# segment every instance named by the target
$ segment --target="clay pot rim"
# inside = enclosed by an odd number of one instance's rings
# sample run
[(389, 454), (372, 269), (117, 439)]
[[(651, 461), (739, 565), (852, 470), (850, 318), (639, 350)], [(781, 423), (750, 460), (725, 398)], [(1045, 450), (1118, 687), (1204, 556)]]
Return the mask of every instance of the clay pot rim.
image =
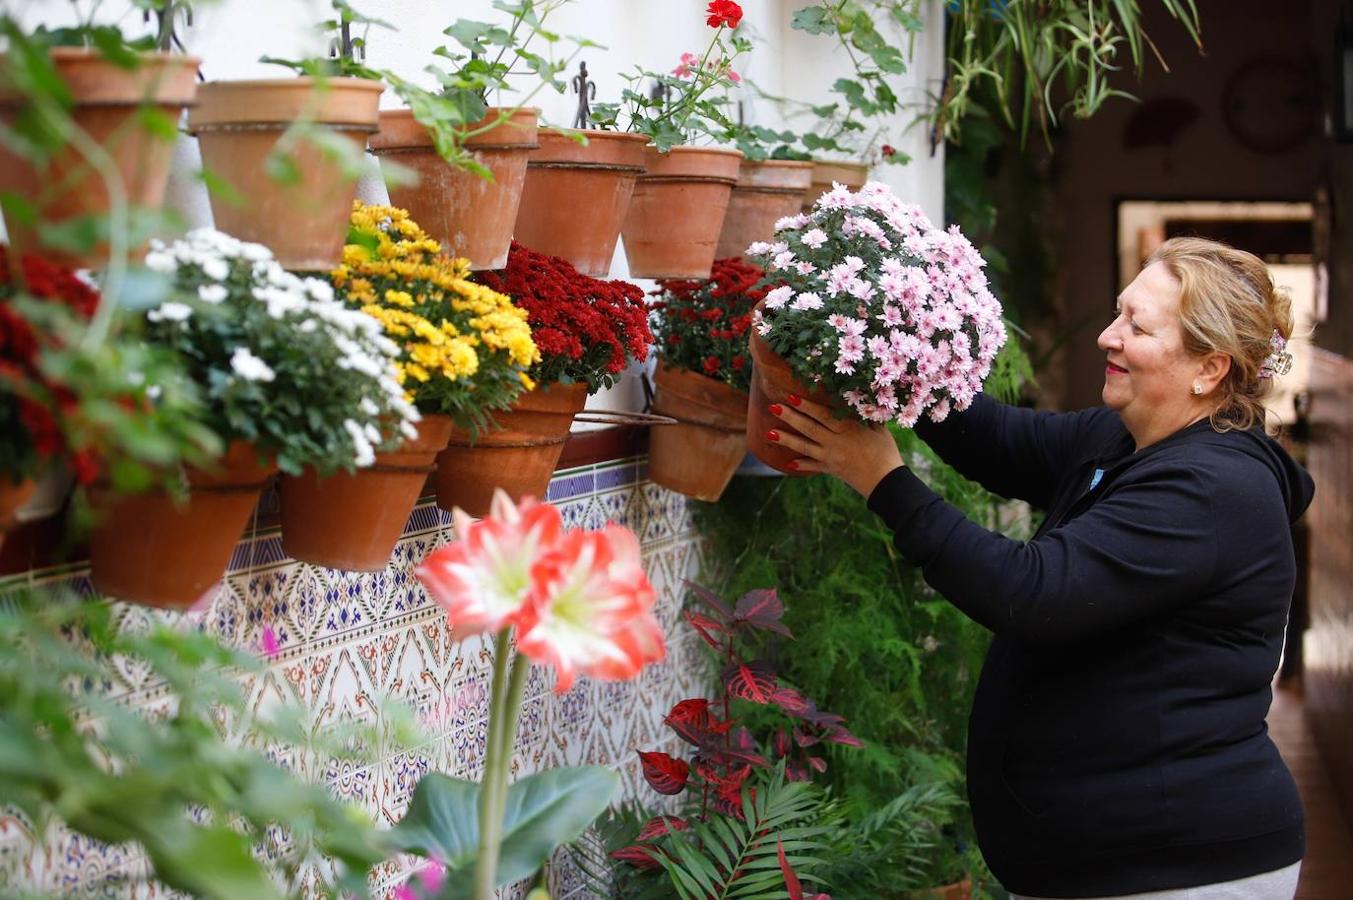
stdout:
[[(385, 86), (379, 81), (348, 76), (337, 76), (323, 79), (312, 76), (299, 76), (293, 78), (222, 80), (207, 82), (199, 86), (198, 103), (188, 116), (187, 130), (190, 134), (226, 130), (232, 126), (263, 125), (285, 128), (290, 126), (307, 106), (315, 124), (374, 133), (378, 126), (378, 98)], [(272, 94), (273, 103), (252, 106), (240, 111), (239, 105), (255, 94)], [(369, 102), (371, 108), (361, 108)]]
[(694, 181), (727, 183), (730, 187), (737, 184), (740, 165), (744, 157), (741, 151), (726, 148), (681, 146), (672, 148), (666, 153), (659, 152), (651, 143), (645, 149), (646, 172), (638, 175), (639, 183), (653, 184), (668, 181)]
[[(379, 109), (377, 132), (371, 137), (370, 150), (376, 155), (410, 149), (434, 148), (434, 144), (427, 127), (413, 117), (413, 112), (409, 107)], [(482, 134), (466, 139), (464, 146), (471, 149), (486, 150), (534, 150), (539, 147), (538, 136), (540, 107), (522, 107), (517, 109), (504, 121)], [(467, 126), (464, 130), (474, 130), (500, 115), (506, 107), (489, 107), (485, 117)]]
[(742, 165), (750, 166), (784, 168), (812, 168), (819, 164), (816, 160), (782, 160), (774, 159), (756, 160), (744, 159)]
[[(558, 130), (543, 128), (537, 132), (538, 146), (527, 159), (528, 168), (540, 169), (557, 168), (570, 170), (602, 169), (635, 176), (646, 170), (646, 136), (628, 133), (586, 129)], [(585, 146), (573, 140), (569, 134), (581, 134), (587, 137), (588, 142)]]
[(646, 147), (649, 136), (630, 132), (621, 132), (602, 129), (586, 129), (566, 128), (554, 126), (540, 126), (539, 137), (554, 140), (567, 140), (573, 144), (569, 134), (584, 134), (590, 142), (594, 140), (602, 140), (622, 142), (643, 142)]
[[(112, 76), (100, 82), (98, 88), (90, 92), (72, 91), (74, 104), (78, 107), (140, 105), (144, 103), (171, 106), (189, 106), (194, 104), (199, 86), (195, 79), (188, 80), (180, 93), (169, 90), (173, 77), (164, 75), (157, 80), (152, 73), (174, 68), (198, 70), (203, 60), (197, 56), (157, 51), (137, 52), (140, 66), (130, 70), (111, 62), (95, 49), (61, 46), (50, 48), (51, 59), (59, 71), (63, 64), (83, 63), (86, 67), (107, 70)], [(24, 101), (24, 95), (0, 88), (0, 106)], [(115, 89), (118, 82), (137, 84), (132, 88), (124, 91)], [(0, 61), (8, 55), (0, 52)]]

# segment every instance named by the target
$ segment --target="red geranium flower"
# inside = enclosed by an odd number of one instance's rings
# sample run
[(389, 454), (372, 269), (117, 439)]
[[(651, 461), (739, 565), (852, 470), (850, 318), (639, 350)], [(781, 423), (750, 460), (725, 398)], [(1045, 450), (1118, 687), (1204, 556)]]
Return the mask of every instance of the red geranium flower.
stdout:
[(708, 14), (707, 23), (710, 27), (716, 27), (724, 26), (736, 29), (743, 15), (743, 11), (739, 5), (731, 0), (711, 0), (707, 9)]

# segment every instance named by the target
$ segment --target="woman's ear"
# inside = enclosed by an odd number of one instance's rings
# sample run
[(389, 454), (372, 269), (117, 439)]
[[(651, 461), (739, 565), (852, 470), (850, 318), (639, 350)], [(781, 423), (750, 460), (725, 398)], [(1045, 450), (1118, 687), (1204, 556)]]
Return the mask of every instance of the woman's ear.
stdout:
[(1205, 355), (1202, 359), (1196, 380), (1203, 388), (1203, 395), (1210, 394), (1228, 375), (1233, 361), (1229, 355), (1219, 351), (1215, 351)]

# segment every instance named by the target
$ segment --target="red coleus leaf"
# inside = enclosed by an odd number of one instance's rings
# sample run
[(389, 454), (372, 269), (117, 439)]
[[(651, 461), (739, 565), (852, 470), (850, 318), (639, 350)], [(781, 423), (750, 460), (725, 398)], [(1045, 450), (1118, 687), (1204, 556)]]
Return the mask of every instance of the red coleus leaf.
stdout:
[(678, 702), (663, 720), (665, 724), (672, 728), (681, 738), (698, 747), (708, 746), (714, 736), (726, 733), (732, 726), (732, 722), (720, 722), (710, 711), (710, 702), (703, 698), (692, 698)]
[(683, 831), (689, 829), (690, 825), (687, 821), (679, 817), (671, 816), (657, 816), (645, 823), (636, 839), (640, 842), (650, 841), (676, 831)]
[(734, 663), (724, 670), (722, 677), (729, 694), (734, 697), (763, 705), (772, 703), (777, 684), (775, 672), (769, 663), (762, 661), (755, 661), (748, 663)]
[(780, 868), (785, 878), (786, 889), (789, 895), (789, 900), (804, 900), (803, 890), (800, 881), (792, 868), (786, 855), (782, 839), (777, 837), (777, 854)]
[(714, 636), (726, 630), (722, 623), (706, 615), (686, 610), (683, 614), (686, 620), (698, 633), (707, 644), (717, 650), (723, 650), (723, 641)]
[(680, 793), (686, 786), (689, 779), (690, 766), (687, 762), (664, 753), (638, 751), (644, 776), (649, 785), (660, 794), (673, 795)]
[(777, 759), (783, 758), (792, 750), (792, 744), (788, 734), (782, 727), (776, 730), (773, 739), (773, 751)]
[(773, 693), (770, 701), (788, 714), (794, 716), (801, 716), (810, 709), (810, 701), (795, 689), (786, 687), (778, 687)]
[(829, 742), (852, 747), (861, 748), (864, 746), (863, 741), (856, 736), (851, 732), (843, 727), (838, 727), (830, 732), (826, 738)]
[(661, 864), (657, 861), (657, 855), (661, 852), (657, 848), (640, 844), (633, 844), (609, 853), (610, 858), (629, 863), (638, 868), (648, 870), (661, 868)]
[(793, 637), (789, 629), (781, 622), (784, 612), (784, 606), (774, 588), (751, 591), (739, 598), (734, 609), (734, 623), (747, 625), (757, 629), (774, 631), (787, 637)]
[(824, 758), (811, 756), (808, 759), (809, 765), (815, 770), (820, 773), (825, 772), (827, 768), (827, 764)]
[(713, 611), (716, 616), (724, 623), (730, 622), (734, 616), (733, 610), (711, 591), (703, 586), (689, 580), (684, 580), (684, 584), (694, 597)]

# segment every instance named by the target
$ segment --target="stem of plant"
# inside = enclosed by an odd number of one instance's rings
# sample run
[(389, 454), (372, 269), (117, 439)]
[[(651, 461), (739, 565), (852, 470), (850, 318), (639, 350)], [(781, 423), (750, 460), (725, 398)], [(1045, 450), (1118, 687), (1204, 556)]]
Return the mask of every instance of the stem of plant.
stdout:
[(496, 884), (496, 873), (503, 816), (497, 807), (497, 785), (500, 778), (505, 778), (505, 763), (498, 749), (501, 741), (500, 734), (506, 725), (505, 707), (508, 658), (511, 649), (509, 628), (504, 628), (496, 637), (494, 663), (489, 712), (489, 728), (486, 745), (485, 768), (481, 784), (479, 804), (479, 843), (474, 876), (474, 895), (477, 900), (492, 900)]

